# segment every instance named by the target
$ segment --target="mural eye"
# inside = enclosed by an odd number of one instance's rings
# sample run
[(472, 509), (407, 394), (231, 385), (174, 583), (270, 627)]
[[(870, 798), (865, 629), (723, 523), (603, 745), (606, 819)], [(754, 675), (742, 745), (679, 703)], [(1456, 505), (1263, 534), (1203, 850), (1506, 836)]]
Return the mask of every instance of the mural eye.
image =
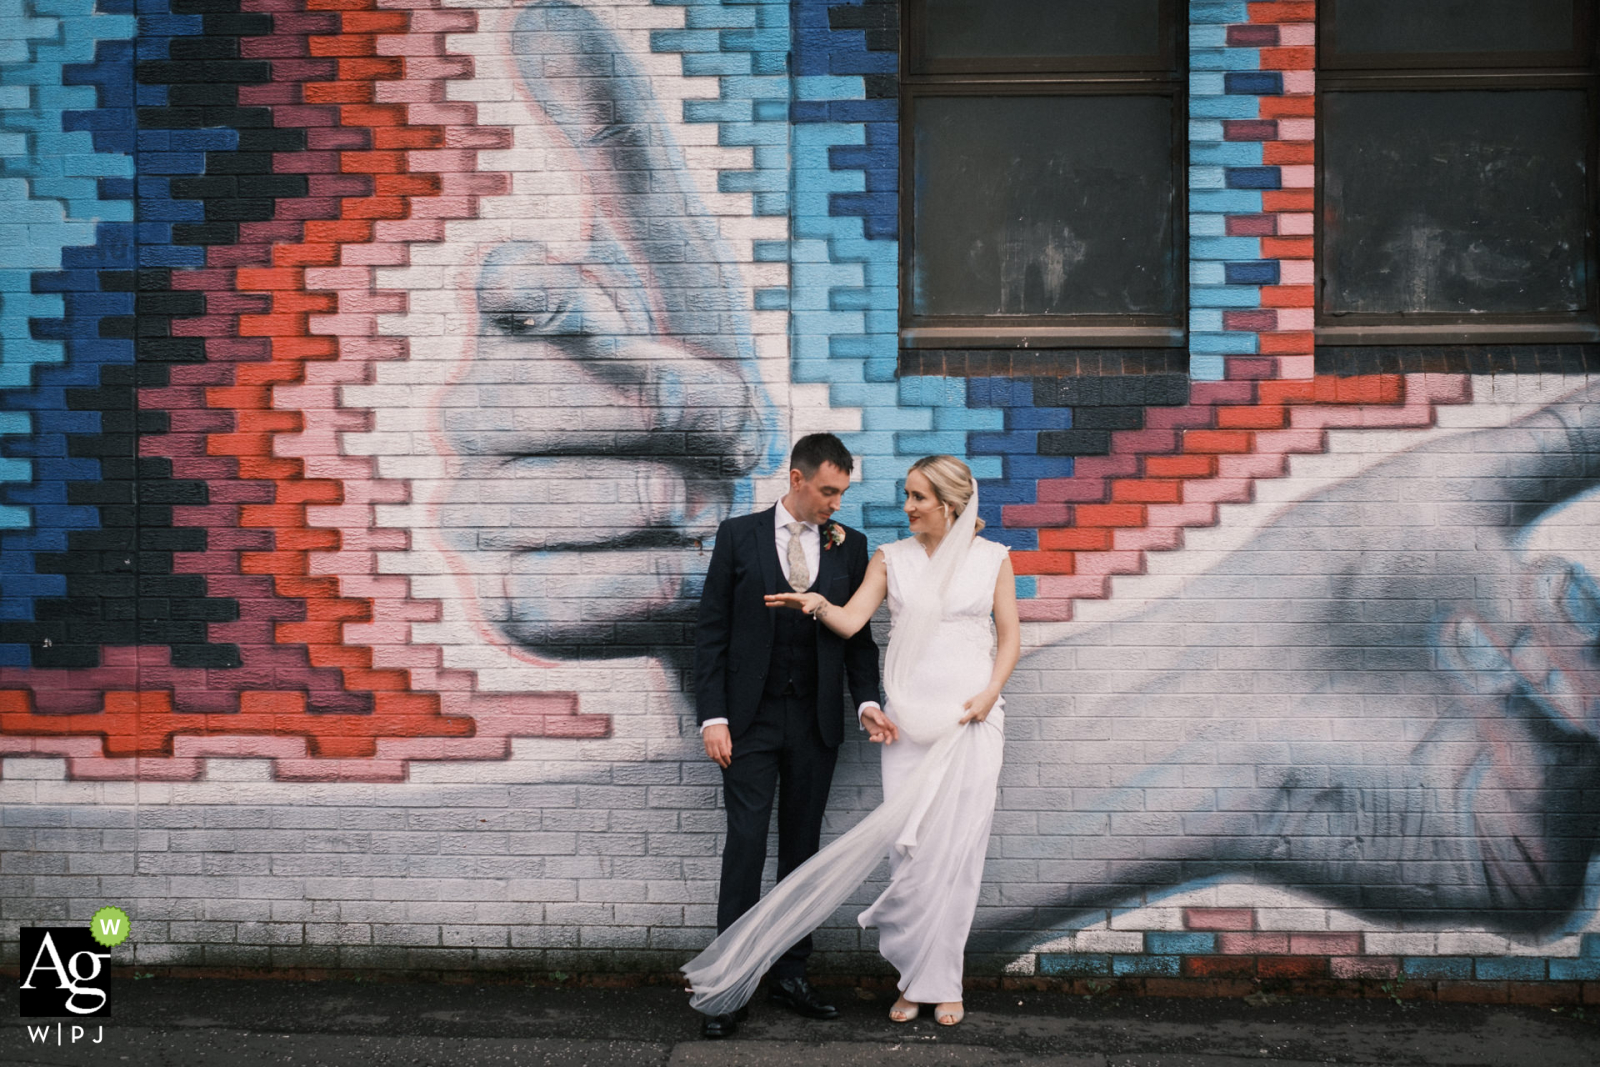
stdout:
[(524, 336), (532, 333), (538, 324), (539, 318), (513, 312), (488, 315), (488, 322), (494, 331), (511, 336)]

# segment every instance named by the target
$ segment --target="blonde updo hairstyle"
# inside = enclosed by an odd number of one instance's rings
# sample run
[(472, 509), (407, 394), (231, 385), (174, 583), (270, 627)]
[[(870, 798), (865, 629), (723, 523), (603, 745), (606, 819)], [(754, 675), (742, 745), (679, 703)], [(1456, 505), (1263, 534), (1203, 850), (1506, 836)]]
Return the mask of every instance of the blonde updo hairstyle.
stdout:
[[(939, 502), (948, 508), (949, 521), (953, 522), (963, 512), (974, 493), (975, 483), (969, 467), (961, 460), (951, 455), (939, 454), (924, 457), (914, 462), (908, 470), (920, 472), (930, 483)], [(975, 518), (975, 531), (982, 531), (986, 523), (980, 518)]]

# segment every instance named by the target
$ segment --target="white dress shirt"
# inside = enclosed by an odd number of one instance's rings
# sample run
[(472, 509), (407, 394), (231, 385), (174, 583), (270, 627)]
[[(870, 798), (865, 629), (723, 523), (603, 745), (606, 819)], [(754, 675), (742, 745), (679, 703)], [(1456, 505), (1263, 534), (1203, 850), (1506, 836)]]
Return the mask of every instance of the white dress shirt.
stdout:
[[(775, 534), (776, 548), (779, 564), (786, 582), (789, 578), (789, 563), (788, 556), (791, 534), (788, 527), (797, 521), (780, 499), (775, 506)], [(813, 582), (818, 578), (821, 558), (820, 528), (816, 524), (807, 522), (799, 535), (802, 539), (802, 548)], [(701, 731), (712, 725), (727, 725), (728, 719), (721, 717), (707, 719), (700, 727)], [(880, 707), (876, 701), (862, 702), (858, 710), (858, 723), (863, 712), (869, 707)]]

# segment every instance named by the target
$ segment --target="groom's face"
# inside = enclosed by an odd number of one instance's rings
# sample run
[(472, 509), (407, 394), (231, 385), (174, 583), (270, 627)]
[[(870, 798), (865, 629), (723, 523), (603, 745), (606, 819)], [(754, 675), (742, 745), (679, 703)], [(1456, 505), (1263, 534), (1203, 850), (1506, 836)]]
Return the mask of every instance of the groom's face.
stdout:
[(798, 468), (790, 470), (790, 491), (785, 500), (785, 506), (797, 520), (818, 525), (826, 523), (842, 504), (843, 495), (850, 485), (850, 475), (834, 464), (824, 461), (810, 477)]

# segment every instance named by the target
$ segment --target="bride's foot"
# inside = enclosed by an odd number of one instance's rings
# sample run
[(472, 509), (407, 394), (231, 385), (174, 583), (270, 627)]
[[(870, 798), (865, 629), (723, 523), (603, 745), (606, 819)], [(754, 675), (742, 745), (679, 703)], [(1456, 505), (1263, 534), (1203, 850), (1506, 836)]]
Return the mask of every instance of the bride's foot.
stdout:
[(951, 1026), (959, 1024), (964, 1018), (964, 1006), (960, 1001), (951, 1003), (942, 1003), (936, 1006), (935, 1013), (936, 1020), (940, 1025)]
[(891, 1008), (889, 1014), (891, 1021), (898, 1023), (906, 1023), (916, 1019), (920, 1009), (920, 1005), (907, 1001), (904, 997), (900, 997)]

